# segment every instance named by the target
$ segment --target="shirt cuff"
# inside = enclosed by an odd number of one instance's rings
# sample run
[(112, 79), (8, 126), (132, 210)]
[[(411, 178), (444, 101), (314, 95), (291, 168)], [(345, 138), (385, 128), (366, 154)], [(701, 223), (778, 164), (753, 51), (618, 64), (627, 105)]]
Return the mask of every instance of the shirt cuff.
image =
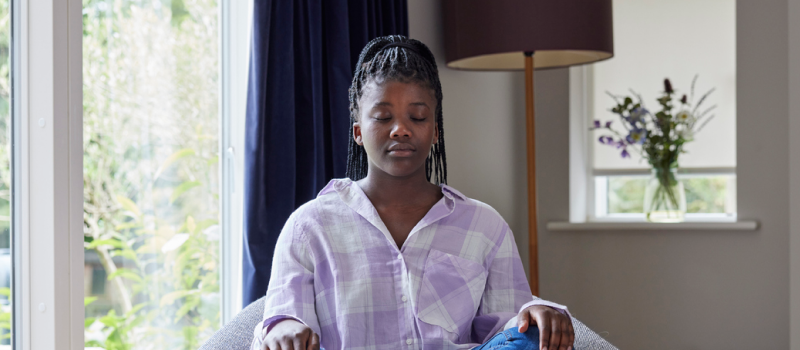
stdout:
[(263, 343), (268, 332), (277, 324), (281, 321), (289, 319), (297, 321), (301, 323), (306, 324), (304, 322), (294, 317), (287, 315), (277, 315), (268, 318), (257, 324), (254, 330), (254, 339), (253, 344), (250, 348), (255, 349)]
[[(525, 309), (532, 306), (539, 305), (547, 306), (554, 309), (563, 314), (569, 317), (572, 323), (572, 317), (568, 310), (566, 306), (552, 302), (540, 299), (539, 299), (528, 302), (521, 307), (517, 313), (517, 315)], [(517, 316), (515, 316), (508, 321), (503, 328), (503, 331), (517, 326)]]

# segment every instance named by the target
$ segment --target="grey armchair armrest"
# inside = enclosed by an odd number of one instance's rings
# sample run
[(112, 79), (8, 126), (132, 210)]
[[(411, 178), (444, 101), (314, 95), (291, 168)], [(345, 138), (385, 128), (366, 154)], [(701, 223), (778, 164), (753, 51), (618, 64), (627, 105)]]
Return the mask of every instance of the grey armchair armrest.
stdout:
[(228, 324), (224, 326), (200, 347), (200, 350), (248, 350), (253, 340), (253, 332), (257, 323), (263, 320), (264, 296), (256, 301), (250, 304), (236, 315)]
[[(209, 340), (200, 347), (200, 350), (248, 350), (253, 338), (253, 333), (255, 326), (263, 319), (264, 297), (252, 303), (236, 315), (232, 321), (214, 334)], [(576, 319), (574, 319), (573, 326), (576, 333), (575, 350), (616, 350), (618, 349)]]

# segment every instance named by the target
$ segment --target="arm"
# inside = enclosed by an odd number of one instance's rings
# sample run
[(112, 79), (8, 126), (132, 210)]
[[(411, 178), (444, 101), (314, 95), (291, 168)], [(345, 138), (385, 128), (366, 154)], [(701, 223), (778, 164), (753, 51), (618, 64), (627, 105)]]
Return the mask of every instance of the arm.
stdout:
[(309, 329), (307, 341), (312, 341), (312, 334), (320, 335), (320, 331), (315, 308), (314, 275), (314, 261), (309, 246), (307, 237), (302, 231), (293, 213), (287, 221), (278, 239), (273, 258), (273, 266), (264, 306), (264, 321), (255, 327), (253, 344), (250, 349), (264, 349), (267, 344), (267, 334), (281, 328), (288, 328), (288, 324), (295, 324), (296, 322), (281, 322), (288, 320), (296, 321), (303, 327)]

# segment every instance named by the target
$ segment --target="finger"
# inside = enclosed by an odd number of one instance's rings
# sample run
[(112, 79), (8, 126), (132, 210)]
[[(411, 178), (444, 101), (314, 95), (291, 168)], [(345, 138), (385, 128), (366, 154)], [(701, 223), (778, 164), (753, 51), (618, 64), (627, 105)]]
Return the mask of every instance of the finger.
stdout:
[(287, 338), (283, 338), (279, 343), (279, 349), (282, 350), (292, 350), (292, 348), (291, 344)]
[(292, 350), (302, 350), (306, 348), (306, 338), (301, 335), (294, 337), (292, 344), (293, 347)]
[(560, 324), (560, 332), (561, 336), (560, 345), (560, 349), (567, 350), (571, 343), (569, 339), (570, 337), (569, 328), (568, 324), (569, 322), (566, 317), (558, 317), (561, 319)]
[(549, 348), (551, 335), (551, 326), (550, 322), (546, 322), (542, 319), (543, 316), (536, 319), (537, 324), (539, 329), (540, 343), (540, 350), (546, 350)]
[(550, 345), (547, 347), (550, 349), (555, 350), (559, 349), (560, 345), (561, 336), (559, 326), (558, 318), (554, 315), (551, 314), (548, 322), (551, 326), (550, 331)]
[(525, 333), (527, 330), (529, 326), (530, 320), (530, 316), (529, 312), (525, 311), (518, 315), (518, 321), (517, 323), (518, 327), (518, 331), (521, 333)]
[(317, 334), (313, 333), (309, 342), (308, 341), (308, 346), (307, 350), (318, 350), (320, 349), (319, 338)]
[(568, 317), (567, 318), (567, 324), (569, 331), (569, 346), (566, 350), (572, 350), (575, 345), (575, 328), (572, 328), (572, 321), (573, 320)]

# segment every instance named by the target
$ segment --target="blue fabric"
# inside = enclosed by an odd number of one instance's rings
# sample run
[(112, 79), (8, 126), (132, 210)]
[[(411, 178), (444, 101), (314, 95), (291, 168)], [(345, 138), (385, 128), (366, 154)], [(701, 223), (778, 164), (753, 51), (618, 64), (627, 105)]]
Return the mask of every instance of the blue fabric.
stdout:
[(376, 37), (393, 34), (407, 35), (407, 0), (255, 0), (254, 9), (246, 117), (243, 276), (243, 307), (265, 295), (271, 270), (272, 256), (278, 235), (287, 218), (297, 207), (310, 200), (332, 179), (345, 176), (349, 128), (349, 105), (348, 90), (359, 54), (368, 41)]
[(529, 327), (524, 334), (519, 332), (518, 328), (514, 327), (499, 333), (483, 344), (473, 349), (474, 350), (539, 350), (539, 332), (538, 327)]

